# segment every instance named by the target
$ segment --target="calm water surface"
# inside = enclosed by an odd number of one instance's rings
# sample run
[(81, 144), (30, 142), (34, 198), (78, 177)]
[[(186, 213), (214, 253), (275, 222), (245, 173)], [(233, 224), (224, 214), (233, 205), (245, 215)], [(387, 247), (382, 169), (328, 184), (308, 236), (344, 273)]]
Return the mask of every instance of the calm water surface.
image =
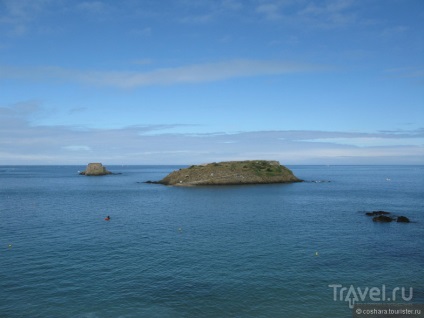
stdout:
[[(289, 166), (297, 176), (308, 181), (331, 181), (288, 184), (183, 188), (141, 183), (147, 180), (158, 180), (179, 166), (108, 166), (109, 170), (123, 174), (100, 177), (79, 176), (76, 172), (84, 166), (0, 166), (0, 317), (303, 317), (352, 317), (347, 301), (333, 300), (332, 284), (365, 288), (385, 285), (388, 293), (396, 287), (413, 288), (412, 302), (424, 304), (424, 166)], [(409, 217), (414, 223), (375, 224), (363, 211), (384, 210)], [(103, 219), (108, 215), (112, 216), (109, 222)]]

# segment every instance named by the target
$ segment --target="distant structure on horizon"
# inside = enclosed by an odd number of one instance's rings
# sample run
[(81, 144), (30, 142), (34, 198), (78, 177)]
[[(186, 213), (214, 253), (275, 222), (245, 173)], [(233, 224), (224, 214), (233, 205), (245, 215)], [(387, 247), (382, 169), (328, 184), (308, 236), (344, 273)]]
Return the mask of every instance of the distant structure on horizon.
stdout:
[(85, 171), (80, 172), (80, 175), (93, 176), (99, 176), (111, 174), (113, 173), (109, 171), (101, 164), (103, 163), (89, 163)]

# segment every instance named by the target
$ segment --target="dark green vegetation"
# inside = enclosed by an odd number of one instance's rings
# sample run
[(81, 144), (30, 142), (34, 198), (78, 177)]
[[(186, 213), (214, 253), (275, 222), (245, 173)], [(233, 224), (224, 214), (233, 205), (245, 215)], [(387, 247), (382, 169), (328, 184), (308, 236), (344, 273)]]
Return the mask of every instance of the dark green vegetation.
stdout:
[(168, 185), (190, 186), (199, 185), (219, 185), (242, 184), (256, 184), (279, 183), (301, 182), (302, 181), (293, 175), (292, 171), (282, 165), (277, 161), (254, 160), (248, 161), (231, 161), (198, 165), (193, 165), (187, 168), (178, 170), (173, 172), (157, 183)]

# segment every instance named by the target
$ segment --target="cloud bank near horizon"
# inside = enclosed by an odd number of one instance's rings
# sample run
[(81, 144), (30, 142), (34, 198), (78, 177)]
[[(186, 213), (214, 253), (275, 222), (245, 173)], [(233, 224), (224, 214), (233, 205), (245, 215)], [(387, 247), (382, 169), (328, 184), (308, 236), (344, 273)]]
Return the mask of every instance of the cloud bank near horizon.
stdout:
[(223, 132), (196, 134), (169, 132), (181, 125), (161, 125), (133, 126), (114, 129), (97, 129), (68, 126), (34, 126), (29, 119), (40, 110), (36, 103), (23, 103), (8, 107), (0, 107), (0, 165), (23, 164), (85, 164), (89, 162), (99, 161), (108, 164), (192, 164), (225, 160), (270, 159), (280, 160), (284, 164), (424, 164), (424, 129), (406, 131), (354, 132), (300, 130), (251, 131), (227, 133)]

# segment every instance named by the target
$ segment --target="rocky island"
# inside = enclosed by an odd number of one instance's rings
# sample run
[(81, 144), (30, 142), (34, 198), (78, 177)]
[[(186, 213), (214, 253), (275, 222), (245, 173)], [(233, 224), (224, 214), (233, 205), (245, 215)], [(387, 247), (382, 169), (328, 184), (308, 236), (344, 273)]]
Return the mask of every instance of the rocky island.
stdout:
[(100, 163), (89, 163), (85, 171), (80, 172), (80, 175), (93, 176), (98, 176), (111, 174), (113, 173), (109, 171)]
[(160, 181), (153, 182), (148, 180), (147, 183), (157, 183), (167, 185), (185, 186), (208, 185), (228, 185), (251, 184), (289, 183), (296, 182), (303, 182), (299, 179), (289, 169), (282, 165), (277, 161), (255, 160), (247, 161), (232, 161), (213, 163), (198, 165), (193, 165), (187, 168), (174, 171)]

